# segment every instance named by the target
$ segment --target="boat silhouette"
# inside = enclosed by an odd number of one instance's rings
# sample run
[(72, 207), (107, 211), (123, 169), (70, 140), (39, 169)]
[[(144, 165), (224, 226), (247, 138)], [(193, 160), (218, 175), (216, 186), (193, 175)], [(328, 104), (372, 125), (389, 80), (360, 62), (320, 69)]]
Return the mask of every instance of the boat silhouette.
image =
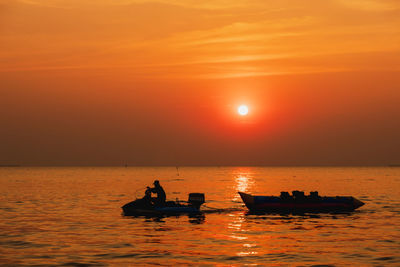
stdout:
[(288, 192), (281, 192), (281, 196), (255, 196), (242, 192), (238, 192), (247, 208), (248, 208), (250, 212), (275, 212), (290, 213), (319, 212), (347, 212), (352, 211), (364, 205), (365, 203), (351, 196), (320, 197), (317, 191), (313, 192), (308, 196), (304, 195), (304, 192), (294, 190), (291, 196)]
[(188, 201), (167, 201), (162, 205), (153, 204), (152, 202), (145, 199), (144, 198), (135, 200), (126, 204), (121, 207), (123, 211), (123, 215), (128, 216), (158, 216), (169, 215), (192, 214), (197, 214), (201, 213), (200, 209), (201, 205), (205, 202), (205, 197), (203, 193), (190, 193), (188, 197)]

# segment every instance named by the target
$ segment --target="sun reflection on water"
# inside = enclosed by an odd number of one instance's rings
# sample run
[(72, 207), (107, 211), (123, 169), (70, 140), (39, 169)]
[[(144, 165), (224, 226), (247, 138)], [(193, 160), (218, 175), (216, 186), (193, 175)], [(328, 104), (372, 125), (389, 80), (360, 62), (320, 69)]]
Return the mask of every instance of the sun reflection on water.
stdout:
[(231, 214), (230, 217), (233, 218), (233, 221), (228, 224), (228, 228), (231, 229), (232, 232), (230, 236), (229, 237), (233, 239), (240, 240), (244, 240), (248, 239), (248, 237), (243, 235), (244, 234), (242, 233), (246, 231), (242, 229), (242, 225), (244, 221), (244, 220), (243, 216), (238, 216)]
[(232, 222), (228, 224), (228, 229), (230, 229), (231, 233), (229, 237), (237, 242), (242, 243), (241, 244), (236, 252), (236, 255), (240, 257), (245, 257), (258, 254), (258, 244), (249, 238), (248, 234), (248, 230), (244, 227), (245, 222), (245, 218), (244, 215), (236, 216), (231, 215), (233, 216), (230, 217), (234, 220)]
[[(252, 187), (253, 187), (255, 182), (254, 183), (253, 173), (249, 170), (251, 169), (243, 168), (238, 168), (240, 169), (236, 169), (233, 173), (234, 179), (234, 187), (236, 191), (247, 192), (249, 192)], [(239, 201), (240, 199), (239, 195), (235, 194), (233, 201)]]
[[(248, 230), (243, 227), (245, 223), (245, 215), (241, 214), (239, 215), (237, 214), (231, 217), (233, 219), (228, 225), (229, 230), (230, 228), (231, 233), (229, 237), (241, 243), (240, 249), (236, 253), (237, 256), (244, 257), (257, 255), (258, 253), (256, 250), (258, 246), (255, 242), (249, 240), (249, 238), (247, 234)], [(254, 177), (253, 174), (249, 168), (238, 168), (233, 171), (234, 183), (234, 188), (237, 193), (239, 191), (244, 192), (251, 192), (251, 191), (255, 185)], [(232, 199), (232, 201), (237, 202), (241, 201), (239, 194), (235, 194)]]

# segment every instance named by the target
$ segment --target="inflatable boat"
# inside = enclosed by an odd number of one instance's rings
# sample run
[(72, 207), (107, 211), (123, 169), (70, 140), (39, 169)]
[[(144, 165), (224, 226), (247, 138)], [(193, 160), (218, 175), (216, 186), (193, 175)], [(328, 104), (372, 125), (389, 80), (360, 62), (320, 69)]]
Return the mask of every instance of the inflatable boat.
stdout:
[(269, 212), (288, 213), (321, 212), (345, 212), (352, 211), (364, 205), (363, 202), (353, 197), (349, 196), (322, 197), (318, 195), (318, 192), (311, 192), (309, 196), (304, 195), (304, 192), (298, 191), (293, 191), (291, 196), (288, 192), (281, 192), (281, 196), (255, 196), (242, 192), (238, 192), (247, 208), (248, 208), (250, 212)]

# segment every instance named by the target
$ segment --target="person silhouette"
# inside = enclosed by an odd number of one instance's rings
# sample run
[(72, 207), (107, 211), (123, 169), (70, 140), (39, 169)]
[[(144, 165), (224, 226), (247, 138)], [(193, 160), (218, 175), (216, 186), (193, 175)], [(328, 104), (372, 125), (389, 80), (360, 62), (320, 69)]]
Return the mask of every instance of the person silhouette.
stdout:
[(151, 192), (157, 194), (157, 197), (152, 199), (154, 200), (153, 201), (156, 206), (161, 206), (165, 205), (166, 199), (166, 194), (164, 190), (160, 184), (158, 180), (155, 180), (153, 184), (154, 184), (154, 188), (151, 188)]
[(145, 196), (141, 199), (144, 200), (146, 202), (150, 203), (151, 201), (151, 188), (147, 186), (145, 193)]

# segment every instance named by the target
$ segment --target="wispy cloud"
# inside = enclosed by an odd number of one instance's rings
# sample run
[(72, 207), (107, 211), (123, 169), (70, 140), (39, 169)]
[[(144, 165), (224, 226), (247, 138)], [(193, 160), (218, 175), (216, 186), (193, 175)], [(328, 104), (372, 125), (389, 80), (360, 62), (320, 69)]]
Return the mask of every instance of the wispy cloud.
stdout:
[[(274, 1), (173, 1), (155, 0), (150, 2), (143, 0), (90, 1), (72, 0), (20, 0), (17, 5), (9, 4), (12, 10), (3, 17), (0, 39), (0, 71), (60, 69), (126, 69), (138, 75), (181, 77), (241, 77), (269, 75), (284, 73), (296, 73), (364, 69), (362, 65), (352, 64), (351, 60), (344, 57), (342, 62), (332, 60), (322, 65), (327, 57), (338, 55), (362, 54), (366, 57), (375, 52), (386, 53), (400, 51), (400, 20), (396, 13), (400, 5), (398, 1), (352, 0), (309, 1), (292, 1), (288, 4)], [(374, 64), (374, 69), (385, 69), (386, 63)], [(309, 64), (318, 61), (322, 64)]]
[(385, 11), (400, 10), (400, 2), (396, 0), (336, 0), (339, 4), (343, 5), (343, 6), (355, 9), (368, 11), (377, 12)]

